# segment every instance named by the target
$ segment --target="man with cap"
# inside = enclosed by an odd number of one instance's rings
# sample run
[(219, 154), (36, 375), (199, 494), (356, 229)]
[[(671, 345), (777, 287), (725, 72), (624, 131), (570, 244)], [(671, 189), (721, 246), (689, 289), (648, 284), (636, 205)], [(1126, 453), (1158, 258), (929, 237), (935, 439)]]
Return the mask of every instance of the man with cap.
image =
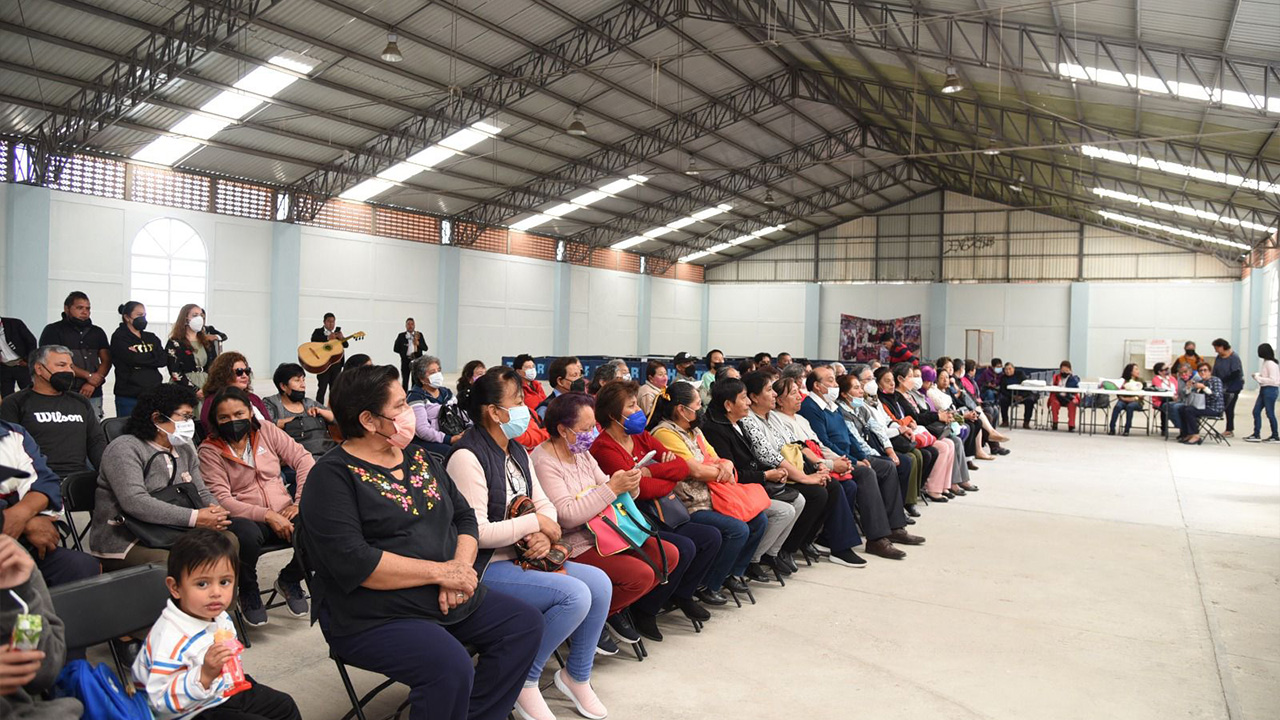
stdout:
[(682, 352), (676, 355), (673, 362), (676, 372), (675, 382), (686, 382), (696, 384), (698, 381), (696, 367), (697, 359), (693, 354)]
[(85, 553), (61, 547), (61, 538), (54, 522), (61, 516), (62, 504), (59, 478), (47, 465), (34, 439), (18, 425), (0, 421), (0, 466), (7, 467), (0, 479), (0, 506), (3, 510), (3, 533), (17, 540), (31, 553), (47, 584), (54, 586), (97, 575), (100, 571), (99, 561)]

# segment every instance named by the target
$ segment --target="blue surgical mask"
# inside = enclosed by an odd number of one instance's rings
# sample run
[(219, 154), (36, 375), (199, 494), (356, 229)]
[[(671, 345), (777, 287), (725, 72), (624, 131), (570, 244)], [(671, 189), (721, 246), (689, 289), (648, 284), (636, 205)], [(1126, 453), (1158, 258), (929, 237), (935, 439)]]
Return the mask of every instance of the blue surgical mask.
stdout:
[(860, 407), (864, 406), (865, 402), (863, 397), (851, 397), (849, 403), (854, 407)]
[(530, 413), (528, 407), (521, 403), (516, 406), (506, 409), (509, 415), (509, 420), (501, 424), (501, 430), (508, 439), (514, 439), (524, 434), (529, 426), (530, 420)]
[(642, 410), (637, 410), (626, 418), (623, 422), (624, 432), (628, 435), (637, 435), (645, 431), (647, 423), (647, 418)]

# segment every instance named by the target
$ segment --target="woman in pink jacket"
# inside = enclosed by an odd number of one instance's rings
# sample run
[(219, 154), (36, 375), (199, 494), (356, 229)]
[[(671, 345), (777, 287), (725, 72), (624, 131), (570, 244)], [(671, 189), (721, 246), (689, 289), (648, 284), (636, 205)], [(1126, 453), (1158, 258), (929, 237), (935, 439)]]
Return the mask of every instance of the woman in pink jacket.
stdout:
[[(256, 565), (265, 544), (277, 541), (290, 543), (301, 494), (314, 460), (309, 452), (271, 422), (261, 423), (253, 414), (251, 399), (246, 391), (232, 385), (223, 389), (212, 399), (209, 416), (210, 434), (199, 447), (200, 470), (208, 488), (232, 517), (242, 517), (252, 521), (256, 531), (240, 539), (239, 604), (246, 622), (254, 626), (266, 625), (267, 615), (260, 596)], [(273, 587), (284, 597), (290, 613), (296, 617), (307, 616), (308, 605), (300, 584), (302, 573), (294, 558), (281, 571)], [(296, 472), (296, 491), (291, 494), (282, 477), (284, 465)]]

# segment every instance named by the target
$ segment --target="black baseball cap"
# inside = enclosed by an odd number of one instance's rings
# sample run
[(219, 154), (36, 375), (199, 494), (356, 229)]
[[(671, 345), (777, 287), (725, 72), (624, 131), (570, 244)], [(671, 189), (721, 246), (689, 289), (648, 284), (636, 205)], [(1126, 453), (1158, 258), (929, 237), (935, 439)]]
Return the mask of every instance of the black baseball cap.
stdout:
[(695, 362), (699, 359), (690, 353), (681, 352), (674, 357), (673, 364), (677, 366)]

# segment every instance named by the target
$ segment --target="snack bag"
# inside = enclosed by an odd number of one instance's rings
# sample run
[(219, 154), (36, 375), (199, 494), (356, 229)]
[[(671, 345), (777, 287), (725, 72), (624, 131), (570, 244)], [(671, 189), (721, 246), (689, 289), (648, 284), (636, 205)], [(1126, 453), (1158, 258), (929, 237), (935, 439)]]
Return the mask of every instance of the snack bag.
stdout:
[(11, 638), (10, 649), (24, 651), (37, 650), (43, 627), (43, 619), (41, 615), (30, 613), (28, 604), (13, 590), (9, 590), (9, 595), (22, 607), (22, 613), (17, 615)]
[(252, 687), (252, 683), (246, 678), (241, 657), (244, 647), (238, 640), (234, 632), (229, 630), (219, 629), (214, 633), (214, 642), (223, 644), (230, 648), (234, 654), (224, 665), (223, 673), (229, 676), (233, 684), (222, 696), (229, 697)]

